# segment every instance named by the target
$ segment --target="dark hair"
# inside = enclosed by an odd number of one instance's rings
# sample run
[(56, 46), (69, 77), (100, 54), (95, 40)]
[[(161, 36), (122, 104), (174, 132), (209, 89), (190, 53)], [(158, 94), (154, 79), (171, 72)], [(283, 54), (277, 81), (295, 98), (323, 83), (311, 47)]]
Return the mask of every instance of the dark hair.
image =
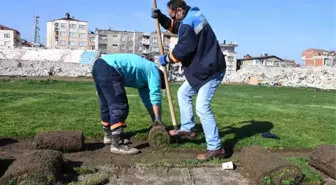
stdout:
[(175, 10), (178, 8), (182, 8), (184, 10), (186, 9), (187, 5), (185, 1), (183, 0), (170, 0), (167, 4), (167, 5), (170, 9)]
[(162, 89), (166, 89), (166, 86), (163, 72), (159, 69), (158, 69), (160, 74), (161, 88)]

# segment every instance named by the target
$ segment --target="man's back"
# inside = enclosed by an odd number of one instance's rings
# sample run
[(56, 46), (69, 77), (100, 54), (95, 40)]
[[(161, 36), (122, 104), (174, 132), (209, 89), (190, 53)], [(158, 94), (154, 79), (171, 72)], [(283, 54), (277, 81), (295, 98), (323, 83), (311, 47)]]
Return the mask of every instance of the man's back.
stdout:
[(158, 73), (156, 65), (152, 62), (138, 55), (134, 54), (122, 53), (120, 53), (116, 54), (110, 54), (100, 57), (104, 60), (110, 65), (113, 67), (123, 76), (124, 80), (124, 85), (128, 87), (138, 88), (142, 88), (148, 84), (148, 77), (154, 73), (156, 73), (153, 75), (159, 79), (160, 79), (159, 73)]

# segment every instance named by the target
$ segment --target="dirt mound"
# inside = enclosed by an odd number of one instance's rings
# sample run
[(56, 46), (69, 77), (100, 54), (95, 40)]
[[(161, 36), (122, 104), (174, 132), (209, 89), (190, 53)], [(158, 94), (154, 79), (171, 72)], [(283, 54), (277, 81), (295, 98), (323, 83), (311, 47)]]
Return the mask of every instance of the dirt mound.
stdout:
[(0, 180), (0, 184), (6, 184), (10, 182), (17, 182), (14, 184), (30, 184), (30, 183), (42, 185), (46, 185), (55, 184), (57, 180), (61, 174), (61, 170), (63, 163), (63, 158), (62, 153), (58, 151), (46, 150), (35, 150), (33, 151), (28, 151), (24, 153), (18, 158), (14, 161), (12, 165), (10, 165), (8, 169)]
[(37, 134), (35, 138), (35, 145), (36, 149), (49, 149), (56, 150), (64, 152), (75, 152), (80, 151), (83, 149), (84, 143), (84, 139), (83, 132), (81, 131), (55, 131), (51, 132), (45, 132)]
[(318, 147), (311, 153), (310, 162), (309, 160), (310, 165), (318, 169), (323, 172), (329, 176), (334, 179), (336, 179), (336, 145), (322, 145)]
[(265, 149), (259, 146), (252, 146), (242, 150), (240, 155), (239, 160), (241, 164), (248, 174), (247, 175), (258, 184), (273, 184), (277, 185), (288, 184), (299, 184), (303, 179), (303, 175), (299, 168), (291, 164), (287, 161), (271, 153)]

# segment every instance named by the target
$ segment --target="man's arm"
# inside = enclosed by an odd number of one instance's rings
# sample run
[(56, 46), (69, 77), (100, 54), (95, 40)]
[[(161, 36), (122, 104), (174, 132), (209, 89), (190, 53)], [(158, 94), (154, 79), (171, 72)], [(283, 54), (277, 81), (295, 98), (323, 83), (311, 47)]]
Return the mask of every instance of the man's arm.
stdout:
[(179, 30), (180, 23), (179, 21), (175, 21), (172, 19), (171, 19), (165, 15), (159, 10), (154, 10), (153, 13), (157, 14), (152, 16), (154, 18), (158, 18), (158, 20), (161, 26), (165, 29), (169, 31), (174, 34), (177, 34), (178, 32), (178, 28)]
[(179, 35), (180, 36), (178, 42), (175, 46), (173, 50), (167, 56), (169, 61), (167, 62), (172, 62), (176, 63), (186, 61), (192, 57), (196, 50), (197, 46), (197, 36), (192, 26), (186, 24), (182, 24), (180, 28)]
[(161, 114), (160, 105), (152, 105), (150, 98), (149, 91), (148, 87), (143, 87), (145, 88), (138, 89), (140, 97), (141, 97), (142, 101), (144, 104), (149, 114), (150, 115), (153, 122), (156, 120), (161, 120)]

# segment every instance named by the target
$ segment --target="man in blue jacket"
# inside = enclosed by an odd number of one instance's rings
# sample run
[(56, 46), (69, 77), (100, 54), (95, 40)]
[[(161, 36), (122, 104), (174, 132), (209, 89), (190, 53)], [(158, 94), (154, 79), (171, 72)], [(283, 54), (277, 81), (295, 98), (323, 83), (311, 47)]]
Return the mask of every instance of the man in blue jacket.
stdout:
[(186, 4), (184, 0), (170, 0), (167, 4), (168, 8), (168, 12), (171, 19), (166, 16), (159, 10), (153, 10), (152, 17), (158, 19), (162, 27), (169, 31), (178, 35), (178, 42), (173, 50), (168, 54), (160, 57), (160, 62), (163, 66), (169, 63), (176, 63), (181, 62), (183, 67), (186, 80), (178, 90), (178, 99), (181, 117), (181, 128), (177, 131), (171, 130), (169, 135), (176, 135), (192, 139), (196, 137), (195, 126), (192, 103), (192, 97), (197, 93), (196, 106), (196, 112), (199, 117), (206, 137), (207, 145), (207, 152), (204, 154), (200, 154), (196, 157), (201, 160), (206, 160), (213, 157), (221, 157), (226, 155), (221, 143), (216, 122), (211, 110), (210, 103), (217, 88), (223, 80), (226, 68), (225, 59), (214, 32), (204, 16), (198, 7), (191, 7)]
[(101, 120), (105, 134), (104, 139), (104, 144), (111, 144), (110, 150), (112, 153), (123, 154), (135, 154), (139, 151), (135, 148), (131, 148), (128, 144), (128, 140), (123, 138), (123, 129), (127, 126), (125, 122), (129, 112), (128, 100), (126, 94), (125, 87), (130, 87), (137, 88), (140, 96), (152, 119), (156, 123), (162, 124), (160, 108), (161, 104), (161, 88), (165, 90), (164, 77), (162, 71), (157, 67), (155, 63), (135, 54), (109, 54), (103, 56), (96, 60), (93, 66), (92, 73), (100, 103), (100, 114)]

